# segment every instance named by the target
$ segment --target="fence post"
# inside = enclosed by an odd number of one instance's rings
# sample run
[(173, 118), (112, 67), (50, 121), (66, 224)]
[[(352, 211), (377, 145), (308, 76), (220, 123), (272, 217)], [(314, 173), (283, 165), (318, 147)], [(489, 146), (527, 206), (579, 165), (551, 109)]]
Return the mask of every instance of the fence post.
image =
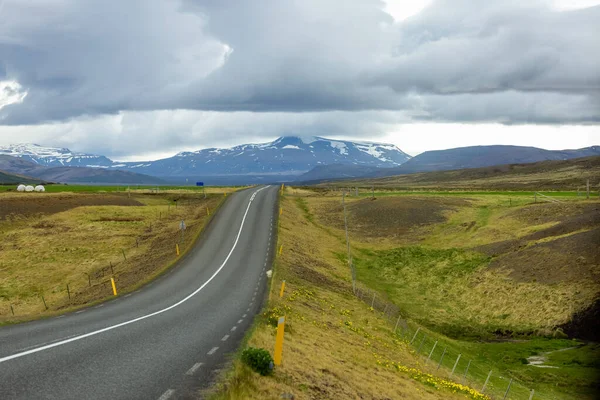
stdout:
[(10, 304), (11, 312), (13, 316), (15, 315), (14, 311), (13, 306), (14, 305)]
[(535, 392), (533, 388), (530, 393), (529, 400), (532, 400)]
[(511, 378), (509, 382), (508, 386), (504, 395), (503, 400), (505, 400), (507, 398), (512, 382), (513, 379)]
[(376, 294), (374, 291), (373, 296), (371, 307), (372, 308), (374, 307), (374, 303)]
[(420, 326), (415, 333), (412, 339), (409, 344), (412, 345), (412, 344), (416, 338), (420, 330)]
[(420, 352), (424, 343), (426, 339), (426, 333), (423, 337), (422, 341), (421, 342), (417, 351), (417, 353), (421, 353)]
[(430, 353), (429, 354), (427, 361), (428, 363), (431, 358), (434, 351), (438, 343), (438, 342), (437, 340), (434, 344), (434, 345)]
[(443, 353), (441, 357), (438, 365), (437, 369), (438, 371), (440, 367), (441, 367), (444, 356), (446, 352), (447, 348), (444, 348)]
[(459, 354), (452, 370), (450, 374), (450, 378), (452, 377), (458, 364), (461, 357), (461, 354)]
[(394, 333), (395, 335), (397, 330), (401, 317), (401, 315), (399, 315), (397, 321), (397, 322), (394, 329)]
[(463, 384), (465, 383), (467, 375), (470, 365), (472, 361), (473, 360), (469, 360), (469, 361), (462, 379)]
[(125, 253), (123, 249), (122, 250), (121, 248), (122, 252), (125, 262), (127, 260), (126, 257)]
[(42, 300), (46, 310), (48, 310), (47, 303), (46, 305), (45, 299), (43, 295), (41, 295)]
[(69, 285), (67, 282), (66, 289), (67, 287), (68, 298), (71, 299), (71, 298), (70, 292)]
[(490, 370), (483, 386), (481, 391), (482, 395), (484, 393), (490, 378), (492, 374), (492, 370)]

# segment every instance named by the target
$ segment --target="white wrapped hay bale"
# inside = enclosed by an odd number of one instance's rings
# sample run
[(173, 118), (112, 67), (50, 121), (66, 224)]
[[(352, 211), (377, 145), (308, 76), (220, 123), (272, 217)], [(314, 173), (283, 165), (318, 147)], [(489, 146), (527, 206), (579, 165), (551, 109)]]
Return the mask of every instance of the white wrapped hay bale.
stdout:
[(33, 189), (37, 192), (45, 192), (45, 187), (42, 185), (38, 185)]
[(18, 184), (17, 191), (20, 192), (24, 192), (26, 190), (26, 186), (22, 184), (20, 184), (19, 186)]
[(34, 187), (30, 185), (28, 185), (25, 187), (25, 191), (28, 192), (32, 192), (34, 191)]

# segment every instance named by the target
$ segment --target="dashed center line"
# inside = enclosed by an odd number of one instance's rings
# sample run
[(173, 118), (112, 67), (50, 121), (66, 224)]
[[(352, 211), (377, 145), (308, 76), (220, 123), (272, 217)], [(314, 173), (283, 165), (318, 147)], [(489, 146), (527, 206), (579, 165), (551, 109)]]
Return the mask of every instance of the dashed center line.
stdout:
[(218, 347), (214, 347), (206, 354), (211, 355), (212, 355), (220, 348)]
[(175, 390), (171, 389), (169, 389), (161, 395), (158, 400), (166, 400), (170, 398), (175, 392)]
[(186, 375), (190, 376), (194, 374), (203, 364), (201, 363), (197, 363), (189, 369), (186, 373)]
[(240, 319), (240, 321), (239, 319), (237, 323), (239, 324), (243, 322), (243, 319)]
[(232, 332), (236, 330), (237, 328), (237, 326), (233, 326), (231, 329)]
[(224, 342), (225, 341), (229, 338), (229, 335), (226, 335), (220, 340)]
[(246, 314), (244, 314), (243, 317), (244, 318), (248, 315)]

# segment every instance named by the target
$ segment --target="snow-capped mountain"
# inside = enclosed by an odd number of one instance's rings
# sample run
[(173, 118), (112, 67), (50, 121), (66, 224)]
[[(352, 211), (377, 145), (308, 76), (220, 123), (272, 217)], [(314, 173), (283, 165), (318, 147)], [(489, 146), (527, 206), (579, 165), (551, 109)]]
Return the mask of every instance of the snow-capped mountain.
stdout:
[(106, 157), (99, 155), (73, 152), (66, 148), (57, 148), (41, 146), (36, 144), (16, 144), (2, 147), (0, 145), (0, 155), (7, 155), (24, 159), (43, 166), (48, 166), (52, 167), (57, 166), (95, 167), (101, 167), (105, 168), (113, 166), (114, 162)]
[(320, 137), (304, 137), (286, 136), (269, 143), (257, 144), (247, 144), (225, 149), (210, 148), (191, 152), (182, 152), (165, 159), (143, 162), (115, 162), (104, 156), (73, 152), (69, 149), (45, 147), (29, 144), (12, 145), (0, 148), (0, 155), (4, 154), (17, 157), (46, 166), (74, 166), (118, 169), (181, 181), (187, 179), (230, 181), (227, 177), (236, 177), (236, 182), (245, 183), (289, 179), (302, 174), (317, 166), (335, 164), (385, 168), (397, 167), (411, 158), (394, 145), (365, 142), (354, 142), (328, 139)]
[(245, 175), (257, 174), (262, 175), (299, 175), (319, 165), (337, 164), (360, 165), (376, 167), (391, 167), (398, 166), (411, 158), (395, 146), (388, 144), (334, 140), (317, 137), (303, 138), (290, 136), (280, 138), (270, 143), (242, 145), (227, 149), (210, 148), (192, 152), (183, 152), (169, 158), (151, 162), (135, 163), (126, 163), (127, 167), (141, 173), (159, 176), (200, 176)]

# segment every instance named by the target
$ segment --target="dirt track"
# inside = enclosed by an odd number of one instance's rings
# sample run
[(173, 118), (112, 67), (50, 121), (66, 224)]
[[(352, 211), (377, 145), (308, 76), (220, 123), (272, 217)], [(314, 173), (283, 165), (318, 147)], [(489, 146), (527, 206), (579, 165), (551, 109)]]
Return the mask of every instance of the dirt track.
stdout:
[(23, 194), (0, 195), (0, 220), (8, 219), (10, 216), (19, 217), (27, 217), (40, 214), (48, 215), (65, 211), (74, 208), (82, 206), (96, 206), (107, 205), (130, 206), (141, 206), (142, 203), (130, 198), (124, 196), (101, 194), (59, 194), (37, 193), (21, 193)]

